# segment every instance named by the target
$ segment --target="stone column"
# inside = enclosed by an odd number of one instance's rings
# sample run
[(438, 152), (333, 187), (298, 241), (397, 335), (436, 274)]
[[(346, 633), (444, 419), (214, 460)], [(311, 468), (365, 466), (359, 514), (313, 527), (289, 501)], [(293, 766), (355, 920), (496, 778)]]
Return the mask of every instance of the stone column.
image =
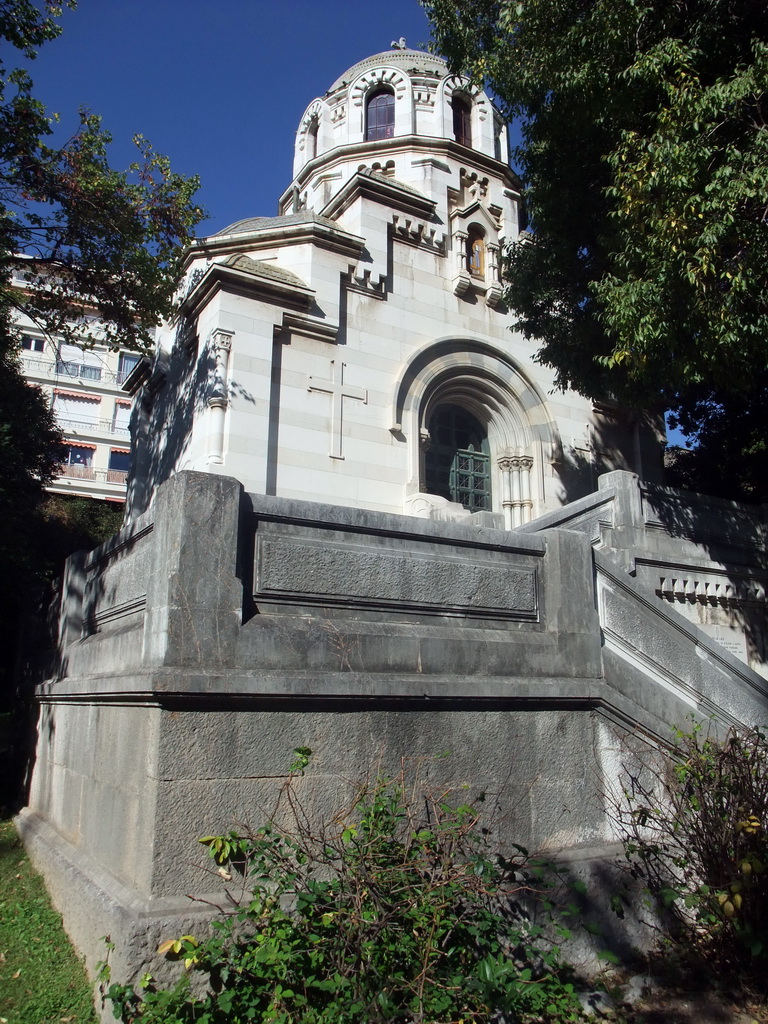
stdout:
[(533, 463), (532, 457), (521, 453), (507, 451), (499, 458), (498, 463), (502, 476), (502, 505), (504, 516), (505, 528), (510, 530), (530, 521), (532, 517), (532, 496), (530, 478), (530, 473)]
[(511, 477), (512, 503), (512, 512), (513, 526), (516, 527), (522, 525), (521, 502), (521, 486), (519, 466), (519, 461), (517, 457), (513, 457), (510, 461)]
[(500, 281), (499, 264), (499, 246), (495, 243), (490, 242), (486, 244), (486, 250), (488, 258), (488, 278), (489, 284)]
[(228, 377), (232, 338), (235, 332), (216, 329), (211, 334), (210, 347), (215, 359), (214, 379), (211, 394), (208, 400), (209, 416), (209, 440), (207, 462), (211, 464), (223, 464), (225, 418), (228, 405)]
[(487, 243), (486, 248), (488, 265), (486, 276), (486, 304), (493, 309), (497, 308), (501, 301), (503, 296), (503, 287), (500, 280), (499, 261), (499, 246), (495, 243)]
[(461, 230), (456, 230), (453, 235), (453, 243), (456, 256), (456, 266), (454, 280), (454, 293), (460, 297), (466, 292), (471, 283), (471, 279), (467, 263), (467, 250), (468, 232)]
[(502, 487), (502, 507), (505, 529), (509, 530), (513, 529), (512, 498), (511, 475), (511, 459), (505, 455), (498, 460), (498, 464), (501, 471)]
[(461, 230), (456, 230), (453, 236), (457, 262), (456, 267), (457, 273), (468, 272), (467, 259), (467, 250), (468, 232)]
[(527, 455), (521, 455), (517, 459), (521, 491), (521, 520), (523, 524), (531, 521), (533, 504), (532, 500), (531, 479), (531, 471), (533, 463), (532, 457)]

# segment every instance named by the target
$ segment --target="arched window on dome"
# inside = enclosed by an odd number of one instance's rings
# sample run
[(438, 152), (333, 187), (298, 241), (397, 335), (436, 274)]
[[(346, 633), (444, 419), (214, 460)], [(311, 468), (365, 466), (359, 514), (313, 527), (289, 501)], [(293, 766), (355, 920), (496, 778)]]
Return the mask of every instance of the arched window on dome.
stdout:
[(306, 145), (307, 151), (307, 159), (312, 160), (317, 156), (317, 152), (319, 125), (319, 118), (315, 115), (310, 122), (307, 132), (307, 141)]
[(366, 141), (375, 141), (394, 137), (395, 95), (390, 89), (378, 89), (369, 96), (366, 105), (366, 132), (365, 137)]
[(480, 228), (473, 226), (468, 231), (466, 244), (467, 248), (467, 269), (471, 276), (479, 278), (485, 278), (485, 267), (486, 247), (484, 233)]
[(431, 442), (425, 454), (424, 473), (424, 489), (426, 493), (439, 495), (473, 512), (491, 509), (491, 481), (489, 447), (487, 431), (476, 417), (460, 406), (453, 404), (441, 404), (431, 414), (427, 426)]
[(453, 132), (455, 140), (459, 143), (468, 147), (472, 147), (471, 114), (471, 104), (467, 98), (459, 94), (452, 97), (451, 104), (453, 115)]

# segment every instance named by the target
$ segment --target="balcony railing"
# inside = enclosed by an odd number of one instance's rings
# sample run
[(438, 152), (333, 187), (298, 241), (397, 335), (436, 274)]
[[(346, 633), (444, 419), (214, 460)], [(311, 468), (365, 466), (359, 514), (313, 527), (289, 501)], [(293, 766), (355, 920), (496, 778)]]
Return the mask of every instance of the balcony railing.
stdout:
[(81, 465), (63, 465), (59, 473), (60, 476), (79, 479), (118, 484), (125, 485), (127, 477), (127, 471), (114, 470), (110, 469), (105, 470)]
[(87, 380), (101, 381), (102, 377), (103, 369), (100, 365), (94, 365), (58, 360), (56, 362), (56, 374)]
[(87, 381), (120, 385), (126, 380), (133, 368), (122, 369), (115, 372), (108, 370), (104, 367), (60, 360), (33, 358), (31, 354), (22, 351), (24, 369), (28, 372), (50, 377), (62, 377)]
[(65, 433), (69, 431), (75, 431), (85, 433), (107, 433), (113, 436), (125, 439), (130, 440), (130, 428), (118, 426), (109, 420), (87, 421), (81, 421), (57, 415), (57, 422), (59, 426)]

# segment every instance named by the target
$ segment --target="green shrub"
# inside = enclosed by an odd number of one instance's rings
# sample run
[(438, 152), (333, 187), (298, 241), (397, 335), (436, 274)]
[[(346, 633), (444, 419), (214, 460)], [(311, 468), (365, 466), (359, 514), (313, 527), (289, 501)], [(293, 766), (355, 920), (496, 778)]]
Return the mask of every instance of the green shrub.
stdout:
[(635, 873), (674, 920), (673, 934), (682, 945), (724, 966), (762, 974), (768, 953), (768, 740), (758, 729), (731, 729), (721, 741), (696, 726), (689, 733), (676, 729), (673, 749), (652, 764), (647, 758), (641, 770), (627, 774), (621, 820), (626, 832), (626, 851)]
[[(213, 936), (203, 941), (189, 935), (163, 942), (158, 952), (183, 962), (186, 969), (172, 990), (158, 990), (148, 977), (139, 995), (131, 987), (112, 985), (108, 992), (116, 1017), (145, 1024), (211, 1024), (262, 1021), (277, 1024), (376, 1024), (380, 1022), (482, 1022), (502, 1011), (507, 1023), (542, 1020), (559, 1022), (581, 1020), (575, 991), (553, 948), (547, 946), (519, 904), (539, 887), (536, 866), (520, 848), (511, 861), (492, 857), (473, 808), (450, 801), (450, 793), (410, 800), (406, 794), (419, 791), (405, 774), (361, 788), (351, 808), (314, 833), (296, 800), (295, 781), (305, 768), (309, 752), (301, 748), (283, 792), (294, 811), (290, 830), (271, 821), (258, 830), (201, 839), (226, 880), (241, 871), (248, 894), (239, 909), (217, 924)], [(189, 978), (201, 971), (208, 988), (196, 999)]]

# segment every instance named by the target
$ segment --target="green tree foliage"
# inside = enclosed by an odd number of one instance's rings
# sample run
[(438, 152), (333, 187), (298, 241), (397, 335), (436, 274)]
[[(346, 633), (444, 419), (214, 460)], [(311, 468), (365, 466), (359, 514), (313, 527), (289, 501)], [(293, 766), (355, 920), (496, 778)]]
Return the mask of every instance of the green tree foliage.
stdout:
[[(22, 310), (47, 332), (68, 335), (83, 343), (95, 340), (138, 350), (150, 345), (152, 328), (171, 311), (180, 255), (202, 213), (192, 200), (198, 181), (172, 173), (167, 159), (155, 153), (144, 139), (136, 137), (139, 159), (125, 173), (111, 170), (106, 156), (110, 138), (94, 115), (81, 111), (76, 132), (62, 145), (54, 144), (54, 120), (34, 97), (27, 67), (9, 65), (9, 54), (20, 64), (29, 64), (42, 44), (59, 35), (61, 8), (51, 0), (0, 0), (0, 222), (0, 455), (3, 473), (0, 488), (0, 522), (5, 569), (18, 543), (17, 522), (22, 522), (55, 470), (59, 436), (40, 391), (25, 384), (18, 367), (15, 316)], [(21, 267), (28, 279), (23, 288), (13, 286), (13, 272)]]
[[(558, 383), (596, 398), (608, 394), (633, 405), (658, 404), (677, 412), (693, 434), (716, 430), (708, 404), (728, 410), (733, 402), (763, 405), (768, 331), (768, 293), (764, 271), (768, 263), (768, 21), (758, 0), (477, 0), (427, 0), (437, 42), (452, 64), (487, 82), (510, 116), (522, 118), (523, 145), (518, 152), (533, 229), (533, 237), (511, 247), (506, 264), (508, 297), (525, 335), (541, 344), (540, 360), (556, 370)], [(743, 480), (747, 497), (760, 474), (756, 469)]]
[(37, 553), (46, 575), (61, 572), (65, 559), (76, 550), (89, 551), (113, 536), (122, 527), (125, 505), (121, 503), (80, 496), (48, 494), (37, 510), (35, 528), (37, 539)]
[(723, 739), (715, 737), (697, 725), (689, 732), (675, 730), (672, 748), (644, 758), (624, 773), (622, 798), (618, 802), (617, 819), (624, 832), (627, 857), (632, 870), (677, 924), (670, 932), (685, 952), (692, 952), (724, 971), (730, 982), (741, 973), (753, 974), (763, 990), (768, 949), (768, 741), (760, 730), (731, 728)]
[[(199, 181), (173, 173), (166, 157), (156, 154), (146, 140), (136, 135), (137, 160), (125, 173), (111, 169), (106, 155), (111, 138), (96, 115), (81, 110), (77, 130), (62, 146), (54, 142), (54, 120), (33, 96), (31, 79), (25, 67), (10, 68), (0, 59), (0, 316), (7, 325), (14, 309), (23, 309), (47, 330), (73, 333), (79, 342), (89, 337), (124, 347), (141, 349), (152, 343), (151, 329), (171, 311), (181, 253), (203, 211), (192, 201)], [(29, 62), (40, 45), (60, 34), (59, 6), (48, 0), (42, 6), (27, 0), (1, 0), (0, 5), (0, 39)], [(10, 275), (22, 252), (31, 287), (22, 290), (10, 288)]]
[(0, 335), (0, 570), (4, 574), (30, 567), (35, 559), (28, 527), (32, 516), (43, 494), (42, 485), (54, 476), (58, 464), (58, 447), (61, 437), (51, 410), (39, 389), (28, 385), (23, 376), (16, 353), (6, 337), (6, 345)]
[[(99, 343), (142, 350), (151, 344), (153, 327), (171, 313), (180, 257), (203, 211), (192, 201), (199, 182), (173, 173), (166, 158), (156, 154), (144, 138), (136, 137), (137, 161), (123, 173), (110, 168), (107, 153), (110, 138), (95, 115), (81, 110), (77, 128), (63, 145), (56, 141), (55, 120), (34, 96), (28, 67), (41, 45), (61, 34), (61, 7), (51, 0), (0, 0), (0, 409), (0, 576), (16, 585), (5, 590), (9, 595), (41, 573), (44, 562), (37, 555), (37, 537), (31, 527), (44, 484), (56, 474), (60, 435), (41, 391), (26, 384), (19, 368), (16, 317), (21, 310), (46, 332), (74, 339), (80, 344)], [(25, 273), (24, 287), (14, 286), (14, 270)]]
[(741, 395), (733, 394), (725, 404), (708, 389), (697, 402), (694, 391), (688, 407), (677, 419), (686, 434), (692, 435), (696, 443), (690, 448), (670, 448), (667, 452), (666, 481), (672, 486), (682, 487), (722, 498), (733, 498), (736, 494), (755, 502), (768, 503), (768, 431), (766, 427), (766, 401), (768, 397), (768, 369), (761, 374), (755, 374), (752, 388)]

